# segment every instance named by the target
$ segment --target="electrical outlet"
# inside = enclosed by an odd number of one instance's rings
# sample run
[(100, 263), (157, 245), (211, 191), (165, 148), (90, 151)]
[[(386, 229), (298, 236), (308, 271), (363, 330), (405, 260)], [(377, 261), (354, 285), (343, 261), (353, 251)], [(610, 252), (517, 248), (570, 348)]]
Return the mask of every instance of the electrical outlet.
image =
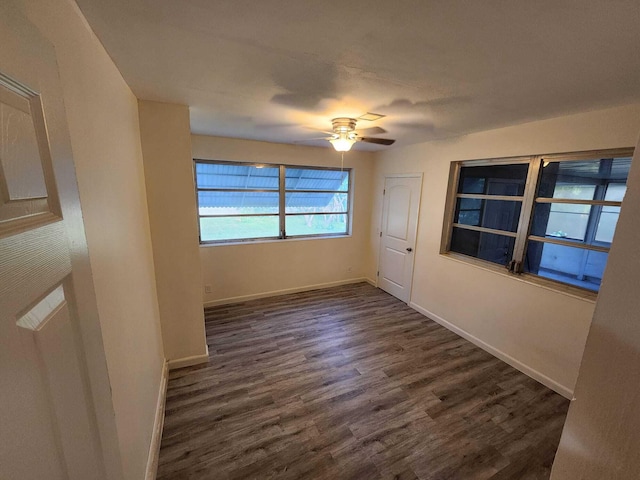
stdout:
[(205, 288), (205, 293), (212, 293), (212, 289), (211, 285), (205, 285), (204, 290)]

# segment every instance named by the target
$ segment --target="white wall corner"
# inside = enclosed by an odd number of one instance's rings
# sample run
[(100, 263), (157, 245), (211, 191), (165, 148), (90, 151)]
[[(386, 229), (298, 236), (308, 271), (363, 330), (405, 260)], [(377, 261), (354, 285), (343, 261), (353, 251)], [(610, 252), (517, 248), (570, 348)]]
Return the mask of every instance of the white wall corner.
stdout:
[(377, 288), (377, 282), (374, 280), (367, 277), (363, 279), (365, 280), (364, 281), (372, 286)]
[(573, 400), (573, 390), (549, 377), (517, 359), (485, 342), (463, 329), (459, 327), (430, 311), (413, 302), (409, 302), (409, 306), (420, 313), (456, 334), (467, 340), (537, 381), (558, 393), (569, 400)]
[(156, 406), (156, 411), (153, 430), (149, 450), (145, 476), (145, 480), (155, 480), (157, 473), (159, 456), (165, 415), (165, 408), (168, 379), (169, 364), (165, 359), (162, 371)]
[(169, 370), (173, 370), (186, 367), (208, 363), (209, 357), (208, 344), (206, 347), (206, 351), (204, 354), (186, 357), (177, 359), (169, 360), (168, 365)]

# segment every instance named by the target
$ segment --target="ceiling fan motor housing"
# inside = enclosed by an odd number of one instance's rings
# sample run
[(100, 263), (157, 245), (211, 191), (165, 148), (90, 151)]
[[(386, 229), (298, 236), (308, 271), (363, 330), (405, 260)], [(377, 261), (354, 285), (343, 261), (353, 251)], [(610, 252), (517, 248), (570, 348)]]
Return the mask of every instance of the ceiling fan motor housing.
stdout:
[(333, 118), (332, 123), (333, 131), (338, 134), (343, 133), (347, 133), (351, 132), (355, 130), (357, 120), (353, 118), (343, 117)]

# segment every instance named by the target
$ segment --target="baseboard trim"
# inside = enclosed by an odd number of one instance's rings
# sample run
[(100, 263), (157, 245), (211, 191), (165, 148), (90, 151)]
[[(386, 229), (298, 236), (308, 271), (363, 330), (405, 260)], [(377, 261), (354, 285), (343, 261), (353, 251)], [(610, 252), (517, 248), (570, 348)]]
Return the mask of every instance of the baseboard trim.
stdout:
[(364, 281), (372, 286), (377, 288), (377, 284), (376, 281), (373, 280), (367, 277), (362, 279)]
[(375, 282), (367, 277), (360, 277), (358, 278), (324, 283), (271, 291), (254, 294), (232, 297), (204, 302), (204, 308), (209, 307), (243, 302), (257, 299), (302, 292), (356, 283), (365, 282), (375, 286)]
[(157, 474), (159, 455), (165, 415), (165, 406), (168, 381), (168, 370), (169, 372), (168, 362), (164, 361), (157, 401), (156, 408), (153, 431), (148, 455), (147, 466), (145, 476), (145, 480), (155, 480)]
[(193, 356), (176, 359), (168, 361), (168, 367), (170, 371), (175, 369), (197, 365), (205, 363), (208, 363), (209, 357), (207, 348), (207, 353), (200, 355)]
[(561, 384), (540, 372), (502, 351), (494, 347), (461, 328), (455, 325), (415, 303), (410, 301), (409, 306), (420, 313), (433, 320), (442, 326), (462, 337), (530, 377), (558, 393), (569, 400), (573, 400), (573, 390)]

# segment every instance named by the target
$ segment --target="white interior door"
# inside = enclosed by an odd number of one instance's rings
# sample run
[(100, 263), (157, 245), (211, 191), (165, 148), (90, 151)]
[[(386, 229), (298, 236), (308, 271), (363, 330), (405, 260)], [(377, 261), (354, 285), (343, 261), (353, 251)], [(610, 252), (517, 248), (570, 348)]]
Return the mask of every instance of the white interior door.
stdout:
[(4, 3), (0, 9), (0, 178), (0, 478), (10, 480), (49, 479), (101, 479), (105, 476), (96, 417), (91, 394), (84, 345), (74, 295), (74, 273), (70, 248), (78, 249), (77, 234), (66, 217), (77, 215), (80, 211), (72, 160), (69, 152), (65, 118), (54, 50), (20, 11)]
[(415, 247), (422, 180), (422, 175), (417, 176), (394, 176), (386, 177), (383, 195), (383, 207), (379, 261), (378, 286), (403, 301), (408, 302), (410, 297), (414, 262)]

